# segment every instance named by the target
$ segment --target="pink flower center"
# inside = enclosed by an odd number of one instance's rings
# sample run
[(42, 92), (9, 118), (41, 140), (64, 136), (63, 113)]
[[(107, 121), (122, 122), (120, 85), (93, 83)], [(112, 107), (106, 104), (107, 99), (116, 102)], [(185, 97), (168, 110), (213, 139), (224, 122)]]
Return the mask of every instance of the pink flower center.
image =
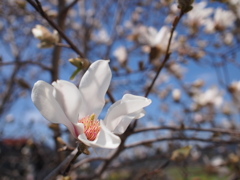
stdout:
[(94, 141), (96, 138), (100, 130), (100, 123), (99, 121), (95, 119), (95, 115), (93, 113), (92, 115), (85, 117), (79, 120), (78, 122), (83, 124), (84, 126), (84, 133), (89, 141)]

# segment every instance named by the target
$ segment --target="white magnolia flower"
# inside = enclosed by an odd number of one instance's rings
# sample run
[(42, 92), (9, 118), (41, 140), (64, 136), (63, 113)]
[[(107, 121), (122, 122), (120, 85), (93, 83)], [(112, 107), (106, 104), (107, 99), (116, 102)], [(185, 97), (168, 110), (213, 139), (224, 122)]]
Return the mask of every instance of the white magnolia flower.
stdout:
[(230, 11), (222, 9), (223, 8), (217, 8), (215, 11), (213, 20), (210, 20), (210, 19), (205, 22), (205, 32), (210, 33), (216, 32), (214, 31), (216, 30), (224, 30), (225, 28), (233, 26), (236, 19), (235, 15)]
[(33, 88), (31, 97), (33, 102), (40, 112), (45, 118), (53, 123), (59, 123), (64, 124), (75, 138), (88, 146), (107, 148), (117, 148), (121, 141), (119, 137), (115, 135), (124, 133), (131, 121), (142, 117), (145, 115), (143, 108), (147, 106), (151, 103), (151, 100), (140, 96), (136, 96), (128, 94), (124, 95), (122, 99), (114, 103), (108, 110), (104, 120), (98, 120), (99, 115), (105, 103), (105, 94), (109, 86), (111, 78), (111, 71), (107, 61), (103, 60), (99, 60), (92, 64), (83, 76), (78, 89), (74, 84), (63, 80), (58, 80), (51, 85), (43, 81), (36, 82)]

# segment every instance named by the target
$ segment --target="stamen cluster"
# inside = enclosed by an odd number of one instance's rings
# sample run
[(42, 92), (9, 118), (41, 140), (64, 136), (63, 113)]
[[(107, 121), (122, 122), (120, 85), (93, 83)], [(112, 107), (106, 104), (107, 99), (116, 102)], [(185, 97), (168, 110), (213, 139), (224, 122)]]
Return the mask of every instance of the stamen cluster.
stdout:
[(84, 126), (84, 132), (86, 136), (89, 141), (94, 141), (96, 138), (100, 130), (100, 123), (99, 121), (95, 119), (95, 115), (93, 113), (92, 115), (85, 117), (78, 121), (78, 122), (83, 124)]

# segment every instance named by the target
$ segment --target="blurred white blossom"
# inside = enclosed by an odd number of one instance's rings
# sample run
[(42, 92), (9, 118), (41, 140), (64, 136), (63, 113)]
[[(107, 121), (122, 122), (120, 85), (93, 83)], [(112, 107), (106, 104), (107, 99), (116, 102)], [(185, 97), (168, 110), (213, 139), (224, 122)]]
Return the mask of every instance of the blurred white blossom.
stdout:
[(125, 47), (123, 46), (119, 46), (113, 53), (113, 54), (121, 65), (122, 65), (126, 62), (127, 58), (127, 51)]
[(100, 29), (100, 30), (93, 34), (92, 33), (92, 38), (91, 36), (92, 40), (93, 40), (98, 43), (101, 43), (106, 44), (110, 43), (110, 39), (111, 40), (109, 35), (105, 29)]
[(207, 8), (207, 2), (205, 1), (203, 1), (199, 3), (194, 3), (193, 5), (193, 9), (185, 15), (187, 16), (184, 22), (190, 27), (195, 28), (193, 29), (200, 27), (198, 26), (204, 25), (205, 22), (209, 17), (212, 13), (213, 12), (213, 8)]
[(33, 32), (34, 37), (40, 40), (40, 44), (38, 44), (38, 47), (42, 48), (46, 48), (51, 47), (56, 43), (59, 41), (59, 37), (57, 31), (53, 30), (55, 31), (52, 33), (46, 28), (44, 26), (40, 25), (36, 25), (35, 28), (32, 29), (32, 34)]
[(175, 102), (178, 102), (179, 101), (181, 96), (181, 92), (180, 89), (174, 89), (172, 92), (172, 97)]
[(233, 98), (233, 104), (234, 102), (235, 106), (240, 107), (240, 81), (233, 81), (229, 86), (228, 88), (230, 93), (231, 93), (231, 94)]
[(234, 14), (231, 11), (225, 10), (221, 8), (217, 8), (214, 13), (214, 16), (212, 20), (208, 19), (205, 23), (205, 32), (210, 33), (212, 33), (216, 31), (216, 30), (220, 30), (221, 31), (229, 27), (233, 26), (234, 22), (236, 18)]
[(211, 105), (215, 105), (213, 106), (218, 107), (222, 104), (223, 100), (222, 94), (218, 89), (218, 88), (214, 86), (215, 87), (212, 87), (208, 89), (204, 92), (202, 93), (198, 93), (193, 96), (193, 100), (196, 101), (194, 102), (201, 106)]

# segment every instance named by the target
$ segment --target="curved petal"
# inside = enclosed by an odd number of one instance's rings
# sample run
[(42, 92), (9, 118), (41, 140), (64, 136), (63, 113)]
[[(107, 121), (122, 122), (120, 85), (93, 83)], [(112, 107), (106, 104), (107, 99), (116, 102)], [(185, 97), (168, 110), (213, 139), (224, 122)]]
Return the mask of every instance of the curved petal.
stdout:
[(81, 93), (82, 101), (79, 118), (86, 117), (84, 116), (90, 115), (93, 113), (95, 114), (97, 118), (101, 111), (105, 103), (105, 95), (110, 83), (111, 77), (112, 76), (110, 68), (108, 64), (109, 61), (103, 60), (98, 60), (91, 65), (82, 78), (81, 83), (80, 81), (79, 89)]
[[(131, 121), (130, 120), (136, 119), (141, 117), (144, 116), (143, 109), (144, 107), (148, 106), (151, 102), (151, 100), (144, 97), (132, 95), (130, 94), (125, 94), (122, 99), (113, 104), (108, 110), (107, 114), (104, 120), (104, 122), (107, 128), (111, 131), (115, 131), (123, 133), (124, 132)], [(118, 126), (122, 129), (120, 130), (115, 128), (119, 127)]]
[(34, 84), (34, 88), (33, 86), (31, 97), (34, 104), (43, 116), (49, 121), (53, 123), (60, 123), (65, 125), (75, 137), (76, 137), (74, 129), (74, 125), (69, 121), (62, 109), (56, 100), (53, 95), (54, 87), (43, 81), (38, 81)]
[(166, 44), (164, 42), (166, 39), (168, 35), (168, 34), (170, 31), (167, 26), (163, 26), (159, 31), (156, 36), (155, 39), (155, 45), (160, 44), (161, 45), (162, 44)]
[(142, 117), (145, 115), (145, 112), (142, 108), (141, 110), (131, 114), (124, 116), (122, 116), (119, 120), (120, 123), (118, 124), (112, 132), (115, 134), (123, 134), (126, 130), (129, 125), (132, 121), (132, 120), (141, 118)]
[(57, 81), (52, 83), (55, 89), (53, 92), (53, 95), (58, 102), (61, 107), (70, 121), (73, 123), (77, 123), (78, 119), (79, 112), (81, 100), (81, 97), (78, 89), (74, 84), (67, 81), (61, 80), (57, 80)]
[(113, 149), (118, 147), (121, 141), (121, 139), (117, 136), (115, 135), (107, 129), (103, 122), (104, 121), (100, 121), (101, 130), (100, 131), (97, 137), (94, 141), (89, 141), (86, 137), (84, 133), (79, 135), (78, 138), (79, 140), (88, 146), (93, 147), (99, 147), (104, 148)]

